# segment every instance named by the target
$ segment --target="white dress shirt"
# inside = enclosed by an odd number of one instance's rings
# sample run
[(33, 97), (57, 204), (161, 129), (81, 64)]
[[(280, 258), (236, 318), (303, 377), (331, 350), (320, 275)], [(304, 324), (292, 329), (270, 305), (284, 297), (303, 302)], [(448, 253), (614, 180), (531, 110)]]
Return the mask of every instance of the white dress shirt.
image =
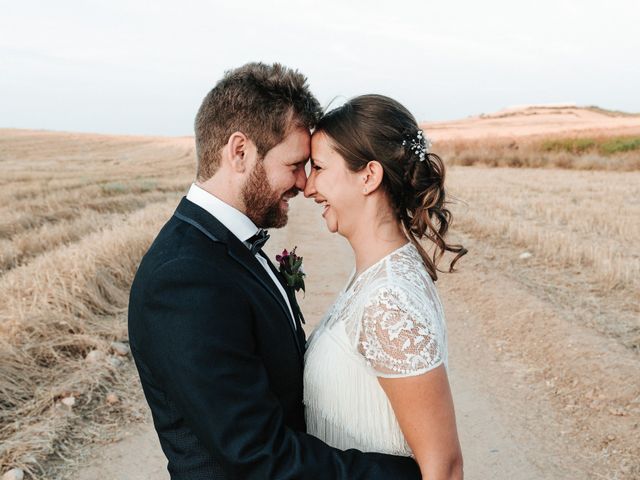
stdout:
[[(218, 220), (235, 236), (249, 248), (251, 247), (247, 240), (257, 233), (259, 229), (246, 215), (216, 197), (195, 184), (192, 184), (187, 194), (186, 198), (202, 208), (212, 215)], [(291, 319), (295, 318), (290, 304), (285, 291), (281, 284), (276, 277), (265, 258), (256, 253), (255, 257), (260, 263), (268, 274), (280, 292), (286, 303), (291, 314)], [(295, 320), (294, 323), (294, 328), (296, 328)]]

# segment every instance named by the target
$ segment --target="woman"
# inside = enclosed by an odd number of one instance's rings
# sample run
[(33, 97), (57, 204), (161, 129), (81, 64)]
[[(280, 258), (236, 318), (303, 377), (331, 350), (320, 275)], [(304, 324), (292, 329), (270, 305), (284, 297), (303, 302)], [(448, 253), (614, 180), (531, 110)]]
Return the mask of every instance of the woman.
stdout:
[[(346, 237), (354, 250), (356, 266), (348, 284), (310, 338), (305, 360), (304, 391), (308, 432), (336, 447), (414, 456), (424, 477), (430, 480), (462, 478), (462, 459), (446, 368), (447, 360), (446, 333), (443, 310), (433, 282), (437, 279), (437, 264), (445, 251), (457, 253), (448, 270), (466, 251), (462, 246), (447, 244), (444, 239), (451, 219), (450, 212), (445, 208), (444, 167), (439, 157), (428, 152), (429, 144), (411, 114), (395, 100), (379, 95), (366, 95), (355, 98), (323, 116), (312, 138), (312, 170), (303, 193), (325, 207), (322, 213), (329, 230)], [(425, 238), (431, 241), (434, 251), (432, 258), (418, 242)]]

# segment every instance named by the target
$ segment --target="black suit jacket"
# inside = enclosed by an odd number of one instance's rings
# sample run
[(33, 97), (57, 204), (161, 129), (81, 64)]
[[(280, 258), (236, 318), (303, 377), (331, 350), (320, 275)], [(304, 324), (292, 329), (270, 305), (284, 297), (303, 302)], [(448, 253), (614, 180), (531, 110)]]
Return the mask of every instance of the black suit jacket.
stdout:
[[(302, 401), (304, 337), (300, 323), (296, 334), (286, 303), (265, 270), (247, 248), (216, 219), (202, 208), (183, 198), (174, 215), (162, 229), (141, 262), (132, 286), (129, 307), (129, 339), (142, 384), (172, 479), (375, 479), (420, 478), (419, 468), (412, 459), (380, 454), (338, 450), (305, 433), (304, 407)], [(295, 300), (292, 307), (298, 316)]]

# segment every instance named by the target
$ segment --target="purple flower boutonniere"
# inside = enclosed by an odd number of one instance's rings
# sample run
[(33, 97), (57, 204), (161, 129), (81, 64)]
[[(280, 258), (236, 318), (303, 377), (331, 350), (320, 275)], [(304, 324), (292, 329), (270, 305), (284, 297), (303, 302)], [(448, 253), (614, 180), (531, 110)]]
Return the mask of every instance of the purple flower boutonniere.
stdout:
[(279, 264), (279, 270), (285, 279), (288, 286), (297, 291), (301, 289), (305, 293), (305, 287), (304, 278), (306, 274), (304, 273), (302, 265), (303, 257), (298, 256), (296, 253), (297, 246), (290, 253), (285, 249), (280, 255), (276, 255), (276, 259)]

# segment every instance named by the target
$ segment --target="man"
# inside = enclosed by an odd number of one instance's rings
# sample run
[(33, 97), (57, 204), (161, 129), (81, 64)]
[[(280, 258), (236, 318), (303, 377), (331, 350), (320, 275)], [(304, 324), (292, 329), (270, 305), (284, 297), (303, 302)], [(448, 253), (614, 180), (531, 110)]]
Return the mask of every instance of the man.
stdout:
[(303, 75), (277, 64), (251, 63), (227, 73), (205, 98), (196, 117), (197, 179), (142, 260), (132, 286), (129, 310), (129, 336), (133, 353), (172, 479), (363, 479), (420, 478), (418, 467), (412, 459), (371, 453), (337, 450), (306, 434), (302, 400), (304, 339), (300, 313), (295, 298), (260, 248), (268, 236), (259, 228), (282, 227), (287, 223), (288, 201), (305, 187), (305, 168), (310, 152), (310, 131), (321, 114), (318, 102), (309, 91)]

